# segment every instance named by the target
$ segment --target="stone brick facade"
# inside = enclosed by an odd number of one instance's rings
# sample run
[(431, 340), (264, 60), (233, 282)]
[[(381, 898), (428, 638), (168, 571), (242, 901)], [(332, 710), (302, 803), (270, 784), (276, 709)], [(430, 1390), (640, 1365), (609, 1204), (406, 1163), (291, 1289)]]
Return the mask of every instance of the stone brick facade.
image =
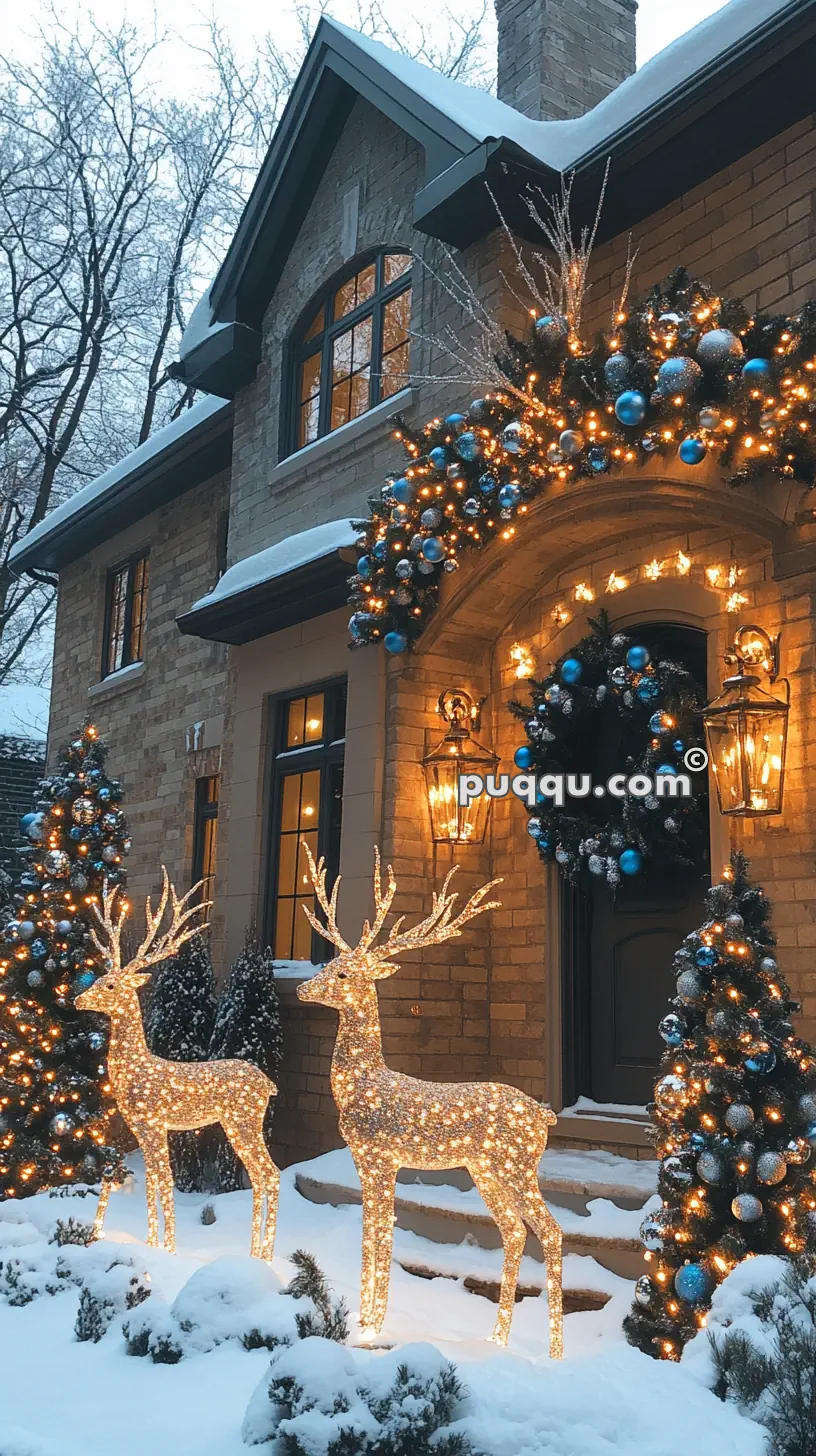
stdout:
[(581, 116), (602, 100), (635, 70), (636, 0), (495, 0), (498, 25), (498, 59), (497, 92), (499, 98), (536, 120), (560, 120)]
[[(462, 398), (466, 386), (433, 381), (446, 367), (435, 340), (447, 323), (469, 330), (435, 275), (445, 268), (443, 252), (411, 227), (413, 198), (422, 180), (422, 150), (366, 100), (356, 100), (266, 314), (262, 366), (237, 398), (232, 479), (212, 481), (99, 548), (62, 573), (50, 742), (52, 755), (91, 704), (111, 748), (111, 770), (122, 778), (135, 842), (130, 881), (136, 893), (153, 886), (161, 860), (183, 884), (190, 877), (192, 780), (222, 765), (214, 942), (220, 967), (235, 954), (250, 916), (262, 914), (268, 876), (270, 725), (276, 695), (346, 673), (349, 679), (340, 925), (353, 937), (369, 907), (373, 844), (380, 843), (397, 872), (400, 912), (419, 913), (452, 861), (451, 852), (430, 841), (419, 760), (442, 734), (434, 709), (439, 692), (455, 683), (488, 698), (483, 738), (509, 763), (517, 738), (506, 707), (515, 690), (508, 647), (522, 639), (545, 665), (587, 629), (571, 593), (578, 579), (590, 582), (619, 625), (672, 620), (706, 631), (711, 684), (734, 622), (702, 574), (705, 564), (737, 560), (751, 618), (782, 635), (782, 671), (791, 681), (792, 710), (785, 812), (779, 819), (746, 824), (712, 818), (712, 863), (718, 867), (732, 842), (744, 844), (772, 902), (784, 969), (803, 1005), (802, 1029), (816, 1039), (816, 783), (816, 664), (814, 523), (804, 492), (772, 486), (730, 492), (712, 471), (661, 467), (548, 495), (533, 506), (511, 547), (497, 544), (445, 583), (441, 608), (413, 656), (396, 662), (371, 649), (349, 655), (342, 610), (231, 649), (177, 635), (173, 619), (213, 583), (216, 522), (229, 492), (231, 562), (317, 523), (364, 511), (366, 497), (401, 460), (382, 411), (288, 458), (280, 420), (290, 334), (319, 290), (356, 254), (384, 244), (408, 248), (430, 264), (414, 268), (412, 371), (418, 382), (399, 404), (422, 421)], [(411, 958), (380, 990), (386, 1056), (395, 1068), (430, 1077), (495, 1076), (561, 1105), (561, 1018), (557, 888), (523, 831), (523, 809), (509, 801), (496, 803), (487, 842), (459, 852), (463, 894), (493, 875), (503, 875), (502, 908), (456, 941)], [(641, 293), (680, 262), (759, 309), (793, 310), (816, 292), (816, 128), (810, 117), (637, 225), (634, 290)], [(339, 1141), (327, 1076), (334, 1035), (333, 1014), (298, 1004), (291, 981), (282, 985), (287, 1044), (275, 1128), (279, 1156), (290, 1162)], [(604, 57), (557, 105), (547, 97), (547, 76), (525, 72), (523, 51), (537, 64), (543, 45), (517, 45), (510, 24), (532, 24), (523, 0), (507, 0), (499, 80), (506, 98), (533, 115), (573, 115), (607, 91), (633, 64), (634, 6), (627, 0), (597, 0), (592, 13), (608, 13), (608, 32), (593, 31), (591, 56)], [(144, 674), (97, 688), (104, 580), (106, 569), (142, 542), (151, 548), (151, 581)], [(519, 306), (503, 287), (500, 270), (514, 267), (498, 232), (456, 258), (482, 299), (508, 324), (518, 320)], [(597, 249), (584, 332), (607, 325), (621, 286), (628, 239), (620, 235)], [(582, 5), (538, 3), (535, 20), (571, 55), (585, 20)], [(671, 561), (681, 547), (694, 563), (690, 576), (647, 581), (642, 568), (653, 556)], [(603, 588), (613, 566), (632, 582), (627, 592), (607, 599)], [(356, 240), (343, 225), (344, 200), (355, 191)], [(186, 728), (203, 721), (202, 749), (187, 752)], [(572, 615), (559, 632), (553, 628), (552, 607), (564, 601)], [(526, 100), (526, 87), (538, 87), (539, 110)], [(639, 1151), (610, 1135), (603, 1145)]]

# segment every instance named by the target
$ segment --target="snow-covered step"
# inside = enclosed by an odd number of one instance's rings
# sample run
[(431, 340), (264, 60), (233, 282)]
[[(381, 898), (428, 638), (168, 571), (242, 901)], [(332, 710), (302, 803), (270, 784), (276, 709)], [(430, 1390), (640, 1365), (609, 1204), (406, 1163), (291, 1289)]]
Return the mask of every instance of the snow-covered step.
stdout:
[[(649, 1172), (640, 1173), (641, 1187), (622, 1183), (603, 1154), (587, 1165), (558, 1152), (549, 1164), (544, 1158), (542, 1188), (563, 1231), (565, 1252), (591, 1256), (607, 1269), (626, 1278), (636, 1278), (642, 1271), (642, 1247), (638, 1235), (644, 1205), (650, 1196)], [(463, 1178), (443, 1183), (408, 1172), (400, 1178), (395, 1199), (396, 1225), (434, 1243), (448, 1245), (469, 1242), (487, 1250), (501, 1246), (499, 1232), (475, 1188), (462, 1186)], [(297, 1191), (315, 1203), (360, 1204), (361, 1196), (359, 1182), (348, 1149), (339, 1149), (294, 1169)], [(525, 1252), (534, 1259), (541, 1260), (540, 1246), (531, 1234)], [(616, 1199), (599, 1195), (599, 1188), (616, 1194)]]

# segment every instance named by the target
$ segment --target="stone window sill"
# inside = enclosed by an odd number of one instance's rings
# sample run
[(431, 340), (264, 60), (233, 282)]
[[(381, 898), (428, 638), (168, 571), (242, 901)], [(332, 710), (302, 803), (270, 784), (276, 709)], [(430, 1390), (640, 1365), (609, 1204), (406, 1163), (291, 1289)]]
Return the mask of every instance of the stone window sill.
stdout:
[(146, 671), (146, 664), (142, 661), (124, 667), (88, 687), (88, 696), (93, 699), (105, 698), (109, 696), (115, 696), (138, 684), (144, 676)]
[(282, 461), (270, 471), (268, 482), (273, 486), (306, 469), (329, 458), (336, 452), (340, 452), (345, 446), (381, 429), (384, 422), (394, 415), (410, 407), (415, 402), (415, 392), (412, 386), (398, 392), (360, 416), (310, 444), (303, 447)]

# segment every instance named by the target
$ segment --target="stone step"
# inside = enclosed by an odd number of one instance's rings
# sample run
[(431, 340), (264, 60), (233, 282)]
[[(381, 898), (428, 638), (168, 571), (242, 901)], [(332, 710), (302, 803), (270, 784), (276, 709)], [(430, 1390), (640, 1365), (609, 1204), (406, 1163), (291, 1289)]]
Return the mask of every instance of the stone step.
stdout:
[[(561, 1169), (554, 1167), (552, 1178), (563, 1186), (550, 1192), (550, 1175), (545, 1167), (542, 1180), (545, 1195), (564, 1233), (564, 1252), (591, 1256), (605, 1268), (625, 1278), (636, 1278), (643, 1272), (642, 1247), (638, 1235), (642, 1206), (649, 1196), (646, 1174), (641, 1175), (644, 1186), (638, 1189), (613, 1181), (599, 1184), (589, 1170), (582, 1180), (579, 1170), (562, 1165)], [(439, 1245), (471, 1243), (487, 1250), (501, 1247), (499, 1231), (476, 1191), (462, 1186), (462, 1178), (452, 1184), (449, 1172), (445, 1183), (408, 1172), (399, 1180), (395, 1200), (395, 1225)], [(361, 1203), (360, 1187), (347, 1150), (340, 1150), (299, 1166), (295, 1171), (296, 1189), (310, 1201), (338, 1206)], [(538, 1241), (530, 1233), (525, 1252), (540, 1264), (542, 1256)], [(628, 1207), (598, 1195), (599, 1185), (630, 1201)], [(560, 1190), (562, 1199), (573, 1199), (579, 1206), (555, 1200)]]
[[(572, 1287), (568, 1284), (565, 1277), (563, 1292), (563, 1314), (601, 1310), (612, 1296), (608, 1290)], [(478, 1274), (468, 1274), (462, 1280), (463, 1287), (469, 1291), (482, 1296), (498, 1305), (500, 1292), (500, 1279)], [(397, 1261), (405, 1272), (426, 1280), (441, 1278), (457, 1280), (459, 1276), (435, 1267), (431, 1262), (417, 1262), (400, 1257)], [(527, 1297), (539, 1297), (546, 1289), (546, 1273), (543, 1268), (540, 1280), (519, 1280), (515, 1298), (516, 1303)]]

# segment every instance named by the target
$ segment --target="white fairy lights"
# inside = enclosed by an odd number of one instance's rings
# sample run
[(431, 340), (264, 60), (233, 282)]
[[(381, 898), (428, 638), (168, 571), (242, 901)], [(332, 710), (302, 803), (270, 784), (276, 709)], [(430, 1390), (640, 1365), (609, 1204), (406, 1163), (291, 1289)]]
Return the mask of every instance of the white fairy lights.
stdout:
[[(148, 1052), (137, 991), (150, 978), (150, 967), (165, 960), (200, 931), (209, 902), (196, 900), (202, 885), (196, 885), (180, 901), (163, 868), (163, 888), (155, 915), (148, 896), (146, 908), (147, 935), (132, 958), (122, 965), (121, 939), (130, 906), (123, 898), (116, 907), (117, 887), (104, 886), (102, 910), (95, 906), (101, 932), (91, 934), (108, 971), (76, 999), (77, 1008), (101, 1012), (111, 1019), (107, 1072), (119, 1110), (139, 1143), (145, 1159), (148, 1209), (148, 1245), (158, 1244), (158, 1205), (160, 1201), (164, 1219), (164, 1248), (173, 1253), (175, 1246), (174, 1191), (167, 1132), (198, 1129), (219, 1121), (245, 1167), (253, 1189), (252, 1254), (271, 1260), (274, 1243), (279, 1173), (268, 1153), (262, 1130), (268, 1102), (278, 1089), (256, 1065), (236, 1059), (186, 1064), (154, 1056)], [(100, 1236), (111, 1185), (104, 1182), (93, 1231)], [(170, 921), (167, 930), (160, 929), (169, 905)], [(267, 1205), (262, 1239), (264, 1199)]]
[(481, 887), (454, 917), (456, 894), (449, 892), (451, 869), (426, 918), (408, 930), (400, 930), (404, 916), (397, 919), (383, 943), (375, 946), (397, 891), (392, 869), (388, 867), (388, 887), (383, 893), (378, 850), (375, 854), (373, 923), (366, 921), (356, 948), (345, 942), (336, 924), (339, 875), (329, 898), (324, 860), (316, 864), (304, 842), (314, 892), (326, 923), (304, 907), (311, 925), (339, 949), (335, 960), (298, 988), (299, 999), (333, 1007), (340, 1015), (331, 1073), (332, 1089), (338, 1109), (341, 1132), (351, 1151), (362, 1189), (363, 1225), (360, 1322), (366, 1332), (379, 1334), (386, 1315), (393, 1239), (395, 1185), (400, 1167), (433, 1170), (466, 1167), (501, 1232), (504, 1254), (499, 1310), (492, 1338), (503, 1346), (509, 1336), (521, 1258), (529, 1224), (541, 1243), (547, 1264), (550, 1356), (557, 1360), (563, 1357), (561, 1270), (561, 1230), (542, 1199), (536, 1172), (555, 1118), (553, 1111), (511, 1087), (497, 1083), (431, 1083), (390, 1071), (383, 1059), (376, 981), (395, 974), (400, 953), (457, 938), (468, 921), (499, 902), (483, 902), (495, 881)]

